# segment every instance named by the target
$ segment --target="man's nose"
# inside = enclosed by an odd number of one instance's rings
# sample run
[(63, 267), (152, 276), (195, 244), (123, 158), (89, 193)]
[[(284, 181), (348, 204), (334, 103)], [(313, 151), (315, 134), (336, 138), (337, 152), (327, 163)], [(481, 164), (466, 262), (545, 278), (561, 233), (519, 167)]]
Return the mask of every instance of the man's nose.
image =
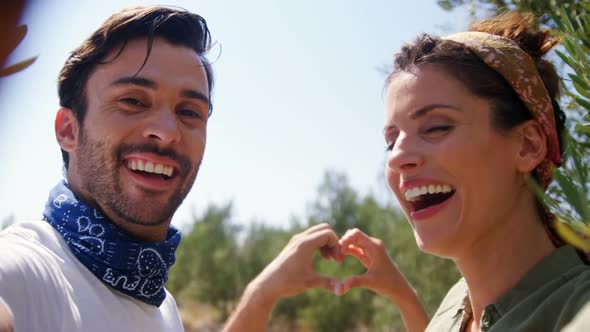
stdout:
[(144, 129), (144, 138), (159, 140), (161, 143), (170, 144), (178, 142), (181, 136), (178, 119), (174, 111), (170, 109), (163, 108), (153, 112), (153, 114), (150, 118), (148, 123)]

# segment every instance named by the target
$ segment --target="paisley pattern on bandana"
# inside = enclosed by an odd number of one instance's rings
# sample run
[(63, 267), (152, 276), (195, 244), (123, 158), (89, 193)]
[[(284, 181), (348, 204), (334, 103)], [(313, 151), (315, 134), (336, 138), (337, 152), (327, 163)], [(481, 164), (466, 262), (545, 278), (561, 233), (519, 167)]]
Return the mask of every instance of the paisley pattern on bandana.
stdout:
[(126, 234), (107, 219), (98, 211), (77, 198), (64, 182), (60, 182), (50, 193), (44, 214), (44, 219), (60, 233), (78, 260), (98, 278), (112, 288), (151, 305), (160, 306), (164, 300), (166, 295), (164, 285), (168, 277), (168, 271), (175, 261), (175, 252), (181, 240), (181, 234), (177, 229), (171, 226), (168, 231), (166, 240), (161, 242), (146, 242), (135, 239)]
[(533, 59), (512, 40), (504, 37), (483, 32), (462, 32), (445, 37), (441, 39), (454, 41), (463, 44), (489, 66), (501, 75), (512, 87), (534, 118), (541, 126), (547, 138), (547, 156), (537, 167), (535, 171), (539, 179), (539, 184), (545, 189), (551, 182), (553, 166), (561, 164), (561, 156), (555, 121), (555, 117), (551, 99), (537, 70)]

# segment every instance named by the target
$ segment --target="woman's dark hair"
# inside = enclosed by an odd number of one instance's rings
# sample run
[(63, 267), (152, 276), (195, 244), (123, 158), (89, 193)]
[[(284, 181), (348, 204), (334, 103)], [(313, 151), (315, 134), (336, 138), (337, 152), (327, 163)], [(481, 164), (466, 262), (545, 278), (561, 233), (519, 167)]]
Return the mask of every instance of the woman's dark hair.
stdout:
[[(82, 124), (86, 113), (86, 84), (97, 65), (114, 61), (122, 52), (129, 41), (140, 38), (147, 38), (146, 51), (146, 56), (138, 71), (138, 73), (148, 60), (155, 37), (161, 37), (171, 44), (185, 46), (194, 50), (200, 56), (207, 77), (209, 96), (209, 116), (212, 111), (211, 95), (213, 87), (213, 74), (211, 66), (205, 56), (211, 45), (211, 38), (205, 19), (198, 15), (189, 12), (183, 9), (158, 6), (151, 7), (133, 7), (125, 9), (111, 16), (96, 31), (71, 53), (60, 72), (58, 80), (58, 92), (61, 106), (72, 110), (79, 124)], [(62, 156), (66, 170), (68, 169), (69, 157), (68, 153), (62, 149)], [(105, 59), (108, 54), (118, 48), (115, 58)]]
[[(459, 80), (472, 93), (489, 101), (492, 106), (492, 125), (499, 130), (507, 130), (533, 118), (531, 114), (507, 81), (498, 73), (489, 67), (474, 53), (460, 43), (424, 34), (422, 34), (412, 43), (404, 45), (400, 52), (394, 55), (393, 70), (386, 79), (388, 85), (398, 72), (417, 70), (421, 66), (428, 64), (435, 65)], [(561, 152), (565, 151), (562, 141), (565, 125), (566, 117), (556, 101), (559, 96), (559, 78), (553, 65), (542, 57), (559, 42), (551, 37), (548, 31), (537, 30), (532, 27), (535, 18), (530, 14), (523, 14), (516, 12), (508, 12), (496, 17), (482, 21), (471, 26), (470, 30), (484, 32), (501, 36), (514, 40), (527, 53), (532, 57), (552, 101), (556, 122)]]

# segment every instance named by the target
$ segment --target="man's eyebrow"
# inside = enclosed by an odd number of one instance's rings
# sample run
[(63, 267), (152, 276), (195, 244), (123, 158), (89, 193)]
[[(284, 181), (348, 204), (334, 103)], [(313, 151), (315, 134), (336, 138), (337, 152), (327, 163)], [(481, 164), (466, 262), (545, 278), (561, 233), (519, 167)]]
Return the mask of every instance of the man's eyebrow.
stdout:
[(435, 109), (441, 108), (445, 108), (454, 110), (458, 111), (462, 111), (461, 109), (455, 106), (446, 104), (432, 104), (423, 107), (415, 111), (410, 115), (410, 119), (414, 120), (423, 116), (424, 116), (431, 111)]
[(152, 89), (156, 89), (157, 88), (157, 84), (155, 81), (145, 78), (133, 76), (129, 77), (122, 77), (116, 80), (111, 83), (112, 86), (123, 85), (127, 85), (129, 84), (136, 85)]
[[(122, 77), (110, 83), (112, 86), (123, 85), (129, 85), (127, 84), (136, 85), (152, 89), (157, 89), (158, 85), (155, 81), (146, 78), (140, 77)], [(209, 103), (209, 97), (204, 93), (196, 90), (186, 89), (181, 91), (181, 96), (186, 98), (190, 98), (200, 100), (204, 102)]]
[(190, 98), (200, 100), (208, 104), (209, 103), (209, 99), (207, 95), (206, 95), (202, 92), (194, 90), (187, 89), (181, 91), (181, 96), (186, 98)]

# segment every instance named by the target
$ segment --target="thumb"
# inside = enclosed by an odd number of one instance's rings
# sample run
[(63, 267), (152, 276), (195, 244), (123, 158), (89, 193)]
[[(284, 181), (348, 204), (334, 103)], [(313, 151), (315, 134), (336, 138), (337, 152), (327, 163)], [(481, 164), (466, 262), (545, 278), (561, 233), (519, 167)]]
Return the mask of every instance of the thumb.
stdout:
[(307, 283), (307, 288), (320, 288), (325, 289), (330, 291), (334, 291), (335, 287), (339, 284), (339, 282), (336, 278), (318, 275), (317, 275), (310, 279)]
[(365, 274), (361, 274), (363, 275), (354, 275), (347, 278), (341, 283), (340, 284), (340, 288), (338, 291), (338, 295), (342, 295), (349, 291), (350, 289), (355, 288), (366, 288), (369, 284), (368, 276)]

